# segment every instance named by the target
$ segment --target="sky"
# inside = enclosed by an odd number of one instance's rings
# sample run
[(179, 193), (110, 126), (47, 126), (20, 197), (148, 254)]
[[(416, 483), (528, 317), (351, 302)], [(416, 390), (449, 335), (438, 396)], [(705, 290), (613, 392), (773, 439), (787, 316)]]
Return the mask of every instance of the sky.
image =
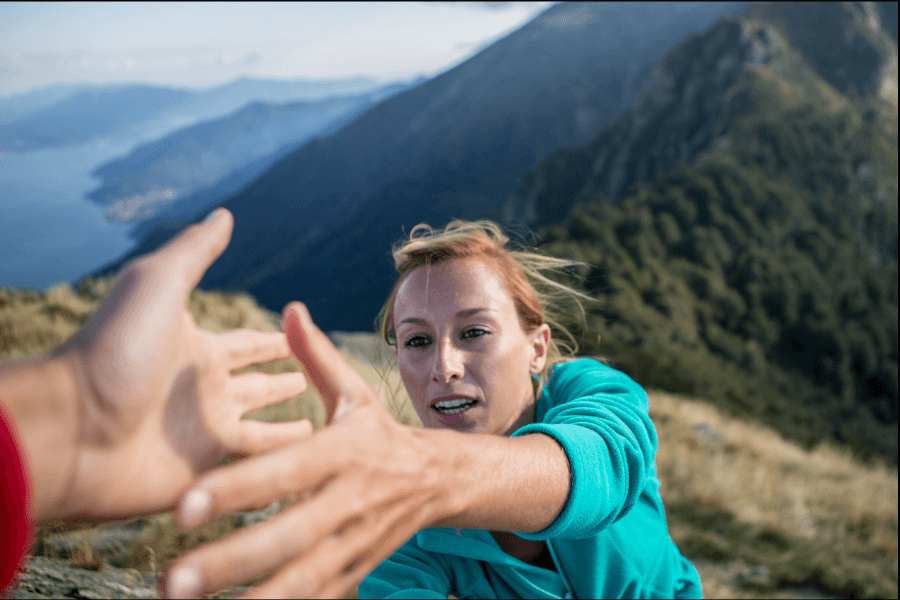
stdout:
[(401, 2), (393, 3), (297, 2), (199, 2), (0, 2), (0, 95), (16, 94), (57, 83), (107, 83), (140, 82), (198, 89), (211, 87), (243, 76), (284, 79), (324, 79), (365, 76), (382, 81), (406, 80), (419, 75), (433, 76), (463, 61), (486, 45), (520, 27), (549, 6), (552, 2)]

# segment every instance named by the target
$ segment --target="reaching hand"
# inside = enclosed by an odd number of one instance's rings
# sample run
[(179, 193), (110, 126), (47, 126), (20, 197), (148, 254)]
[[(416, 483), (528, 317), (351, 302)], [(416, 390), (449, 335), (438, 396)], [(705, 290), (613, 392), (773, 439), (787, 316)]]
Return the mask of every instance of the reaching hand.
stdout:
[(302, 364), (328, 407), (329, 426), (302, 442), (221, 468), (203, 476), (186, 496), (175, 517), (181, 526), (191, 527), (234, 511), (263, 506), (296, 493), (302, 499), (267, 521), (186, 553), (168, 573), (167, 592), (170, 597), (194, 597), (232, 585), (262, 573), (274, 571), (273, 577), (248, 593), (260, 597), (341, 597), (417, 531), (432, 524), (453, 510), (445, 500), (444, 476), (451, 470), (444, 453), (426, 438), (430, 432), (400, 425), (392, 418), (360, 375), (347, 363), (326, 336), (313, 324), (304, 306), (293, 302), (284, 310), (284, 328), (293, 351)]
[(188, 484), (227, 455), (251, 455), (310, 436), (312, 428), (308, 421), (272, 424), (240, 419), (243, 413), (302, 394), (307, 385), (302, 373), (231, 375), (232, 371), (254, 364), (288, 358), (291, 352), (283, 333), (239, 330), (216, 334), (198, 328), (187, 308), (187, 296), (227, 246), (233, 226), (233, 217), (221, 208), (205, 222), (192, 226), (160, 250), (137, 261), (123, 276), (84, 327), (54, 354), (73, 376), (77, 401), (74, 440), (76, 450), (71, 483), (46, 517), (84, 516), (94, 518), (113, 518), (170, 508)]

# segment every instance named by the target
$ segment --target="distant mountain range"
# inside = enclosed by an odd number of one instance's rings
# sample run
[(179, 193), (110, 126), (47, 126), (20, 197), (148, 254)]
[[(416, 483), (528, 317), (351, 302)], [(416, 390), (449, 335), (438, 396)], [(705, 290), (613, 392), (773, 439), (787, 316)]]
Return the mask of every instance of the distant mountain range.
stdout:
[[(744, 4), (674, 3), (565, 3), (553, 6), (531, 22), (450, 71), (378, 105), (332, 136), (319, 139), (283, 160), (249, 186), (222, 202), (238, 219), (231, 246), (207, 274), (202, 286), (246, 289), (267, 306), (280, 308), (288, 301), (302, 296), (319, 323), (327, 329), (368, 329), (392, 281), (389, 245), (420, 221), (442, 224), (453, 218), (498, 217), (521, 172), (553, 148), (582, 144), (634, 97), (644, 76), (668, 47)], [(167, 224), (147, 233), (134, 254), (150, 251), (184, 225), (185, 221)]]
[(90, 86), (86, 85), (59, 85), (10, 96), (0, 97), (0, 152), (17, 152), (71, 145), (97, 139), (121, 137), (144, 133), (157, 137), (182, 127), (230, 113), (254, 101), (282, 103), (301, 100), (312, 101), (373, 91), (384, 84), (370, 79), (360, 78), (345, 80), (267, 80), (243, 78), (227, 84), (202, 91), (139, 84)]
[(297, 150), (313, 138), (336, 131), (377, 103), (426, 80), (422, 78), (409, 83), (391, 84), (360, 94), (281, 104), (256, 102), (226, 116), (187, 127), (137, 147), (126, 156), (101, 165), (94, 172), (104, 183), (88, 196), (108, 207), (108, 217), (122, 221), (147, 219), (168, 205), (176, 205), (179, 214), (190, 214), (205, 207), (181, 200), (203, 190), (207, 190), (227, 178), (236, 186), (249, 182), (278, 159)]
[[(583, 352), (603, 355), (644, 385), (704, 397), (736, 413), (752, 416), (809, 445), (836, 439), (863, 456), (897, 460), (897, 288), (898, 282), (897, 3), (821, 3), (701, 4), (558, 4), (458, 67), (374, 107), (346, 127), (281, 159), (251, 184), (219, 202), (237, 217), (232, 243), (203, 279), (201, 287), (248, 291), (273, 311), (294, 299), (304, 300), (323, 329), (368, 330), (392, 283), (389, 246), (421, 220), (441, 226), (451, 218), (489, 217), (536, 228), (545, 252), (581, 259), (584, 290), (596, 299), (583, 322), (575, 310), (561, 315), (579, 335)], [(102, 271), (117, 270), (124, 261), (155, 248), (202, 214), (150, 228), (135, 251)]]
[(19, 120), (33, 113), (53, 105), (80, 92), (97, 87), (90, 84), (54, 84), (23, 93), (0, 96), (0, 123), (7, 123)]

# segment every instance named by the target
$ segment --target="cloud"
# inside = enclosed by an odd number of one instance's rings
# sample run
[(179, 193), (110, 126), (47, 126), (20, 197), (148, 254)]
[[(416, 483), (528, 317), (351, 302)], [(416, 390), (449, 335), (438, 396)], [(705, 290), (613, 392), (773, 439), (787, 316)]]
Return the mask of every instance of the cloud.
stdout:
[(261, 62), (262, 56), (255, 51), (245, 53), (241, 52), (224, 52), (220, 53), (215, 62), (217, 66), (232, 66), (251, 65)]
[(128, 56), (121, 56), (113, 59), (108, 63), (108, 68), (111, 70), (134, 69), (136, 62)]

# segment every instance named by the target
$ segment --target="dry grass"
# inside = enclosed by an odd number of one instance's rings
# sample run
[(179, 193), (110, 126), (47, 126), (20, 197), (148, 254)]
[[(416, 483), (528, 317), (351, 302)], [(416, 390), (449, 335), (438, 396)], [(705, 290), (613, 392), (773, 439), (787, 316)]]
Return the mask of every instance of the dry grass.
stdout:
[[(898, 471), (883, 464), (865, 466), (837, 447), (822, 446), (808, 453), (765, 427), (728, 417), (708, 404), (663, 393), (650, 393), (651, 413), (659, 434), (658, 468), (672, 535), (684, 554), (693, 559), (701, 572), (706, 597), (796, 597), (798, 588), (808, 588), (822, 596), (869, 597), (897, 597), (898, 547), (897, 529)], [(109, 279), (85, 283), (77, 292), (63, 285), (47, 293), (0, 289), (0, 362), (45, 353), (72, 335), (110, 288)], [(178, 531), (168, 515), (156, 515), (129, 551), (115, 557), (101, 556), (80, 542), (74, 560), (89, 567), (111, 559), (119, 566), (155, 571), (179, 553), (265, 517), (289, 503), (289, 499), (264, 512), (231, 516), (189, 532)], [(335, 332), (330, 335), (350, 362), (379, 394), (401, 423), (418, 424), (417, 418), (389, 361), (391, 350), (370, 335)], [(277, 331), (279, 316), (259, 308), (250, 296), (194, 292), (189, 305), (199, 325), (214, 332), (241, 327)], [(300, 396), (248, 416), (274, 422), (309, 417), (317, 428), (324, 424), (324, 411), (313, 389)], [(264, 372), (299, 370), (297, 362), (288, 360), (256, 367)], [(55, 533), (59, 528), (46, 528), (39, 536)]]
[(768, 578), (758, 578), (749, 586), (766, 595), (786, 586), (810, 587), (839, 596), (868, 597), (897, 597), (898, 522), (898, 470), (885, 464), (863, 465), (840, 449), (826, 444), (808, 452), (764, 427), (725, 416), (710, 405), (661, 393), (650, 393), (651, 413), (659, 434), (658, 468), (673, 537), (685, 553), (700, 559), (739, 560), (769, 568)]
[(871, 522), (870, 537), (884, 541), (886, 550), (892, 546), (896, 555), (896, 533), (892, 528), (898, 517), (898, 471), (883, 464), (865, 467), (848, 454), (830, 445), (821, 445), (812, 452), (806, 451), (767, 428), (727, 417), (710, 405), (656, 392), (651, 397), (651, 415), (657, 426), (660, 440), (658, 463), (663, 495), (670, 501), (713, 501), (725, 504), (738, 520), (748, 524), (777, 529), (797, 538), (811, 539), (833, 534), (836, 522), (858, 523), (867, 520)]

